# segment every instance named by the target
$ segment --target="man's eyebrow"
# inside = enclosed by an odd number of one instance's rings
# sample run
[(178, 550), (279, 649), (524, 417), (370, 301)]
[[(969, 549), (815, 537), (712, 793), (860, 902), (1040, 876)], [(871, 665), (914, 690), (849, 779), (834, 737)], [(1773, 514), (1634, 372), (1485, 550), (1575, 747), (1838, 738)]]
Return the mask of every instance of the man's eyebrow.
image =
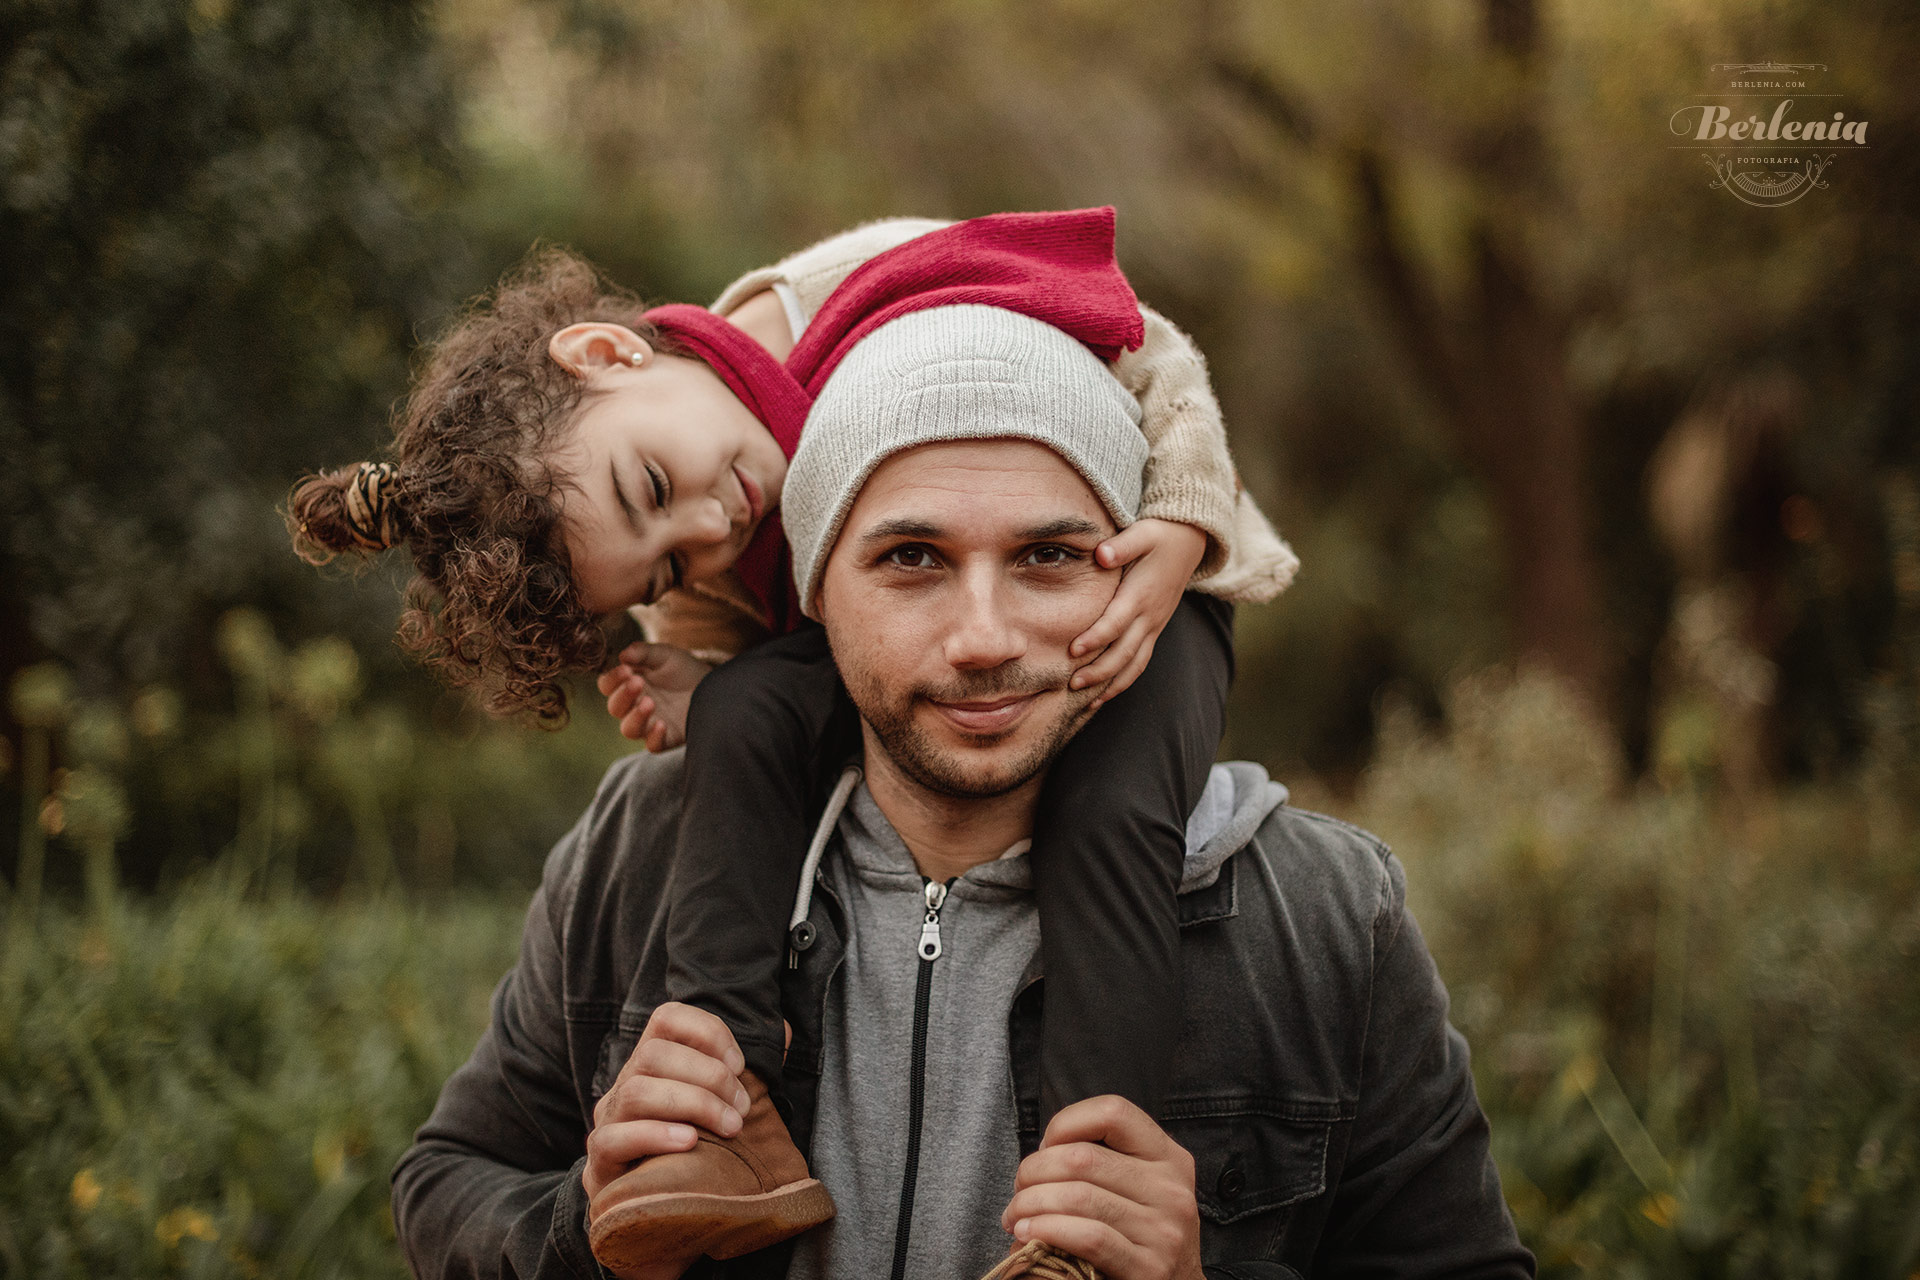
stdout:
[(1063, 517), (1024, 529), (1017, 535), (1021, 542), (1037, 542), (1072, 537), (1099, 536), (1104, 532), (1097, 524), (1083, 517)]
[(898, 539), (938, 539), (944, 532), (942, 527), (927, 520), (908, 517), (896, 517), (879, 522), (861, 534), (857, 540), (861, 547)]

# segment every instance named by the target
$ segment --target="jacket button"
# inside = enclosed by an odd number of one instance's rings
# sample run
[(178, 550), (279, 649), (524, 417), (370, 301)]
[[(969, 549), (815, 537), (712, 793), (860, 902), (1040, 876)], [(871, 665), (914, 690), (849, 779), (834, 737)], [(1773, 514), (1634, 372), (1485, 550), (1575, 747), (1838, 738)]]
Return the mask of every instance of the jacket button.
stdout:
[(795, 951), (804, 952), (810, 949), (817, 939), (817, 928), (812, 922), (803, 920), (792, 927), (790, 934), (790, 944)]
[(1216, 1187), (1218, 1197), (1223, 1200), (1231, 1200), (1238, 1197), (1245, 1189), (1245, 1174), (1238, 1164), (1230, 1164), (1219, 1176)]

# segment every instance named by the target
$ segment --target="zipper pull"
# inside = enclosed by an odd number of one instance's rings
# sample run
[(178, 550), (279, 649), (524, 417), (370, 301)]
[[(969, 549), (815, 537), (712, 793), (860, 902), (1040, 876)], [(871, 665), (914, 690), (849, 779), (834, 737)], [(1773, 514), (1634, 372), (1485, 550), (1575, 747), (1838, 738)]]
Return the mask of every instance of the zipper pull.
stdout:
[(917, 950), (922, 962), (931, 962), (938, 959), (942, 952), (942, 944), (939, 929), (939, 914), (948, 890), (944, 884), (928, 880), (925, 885), (926, 911), (921, 935)]

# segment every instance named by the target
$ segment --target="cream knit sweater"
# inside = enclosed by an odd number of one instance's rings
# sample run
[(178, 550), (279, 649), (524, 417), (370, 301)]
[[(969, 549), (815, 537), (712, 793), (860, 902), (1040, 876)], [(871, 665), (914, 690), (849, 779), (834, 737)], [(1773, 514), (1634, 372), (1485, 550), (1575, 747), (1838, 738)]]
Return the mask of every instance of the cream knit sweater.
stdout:
[[(1210, 386), (1203, 357), (1189, 337), (1144, 304), (1145, 342), (1113, 363), (1114, 376), (1140, 401), (1149, 451), (1139, 516), (1187, 523), (1207, 534), (1207, 550), (1192, 582), (1193, 589), (1241, 604), (1270, 600), (1291, 584), (1298, 560), (1240, 484), (1229, 452), (1221, 411)], [(950, 223), (933, 219), (893, 218), (869, 223), (836, 235), (733, 281), (710, 307), (723, 316), (757, 294), (772, 288), (781, 295), (798, 338), (800, 329), (854, 270), (879, 253)]]
[[(1141, 402), (1143, 431), (1150, 446), (1138, 516), (1187, 523), (1207, 534), (1207, 549), (1191, 588), (1238, 604), (1270, 601), (1290, 584), (1298, 567), (1297, 558), (1240, 485), (1228, 449), (1221, 412), (1208, 380), (1204, 358), (1188, 336), (1143, 304), (1144, 342), (1138, 350), (1124, 353), (1112, 366), (1115, 377)], [(726, 288), (710, 309), (724, 316), (757, 294), (773, 289), (781, 298), (796, 338), (834, 290), (860, 265), (882, 252), (950, 223), (932, 219), (896, 218), (865, 224), (817, 243), (774, 264), (747, 273)], [(710, 661), (722, 661), (765, 636), (752, 598), (731, 574), (668, 594), (660, 603), (631, 610), (650, 640), (678, 645)]]

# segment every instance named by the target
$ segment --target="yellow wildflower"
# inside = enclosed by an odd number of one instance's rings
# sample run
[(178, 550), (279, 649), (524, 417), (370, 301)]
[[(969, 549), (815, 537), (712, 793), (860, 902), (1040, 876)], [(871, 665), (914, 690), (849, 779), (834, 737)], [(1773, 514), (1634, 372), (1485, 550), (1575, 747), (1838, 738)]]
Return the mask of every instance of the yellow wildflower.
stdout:
[(312, 1151), (313, 1166), (317, 1180), (324, 1185), (335, 1181), (342, 1176), (347, 1155), (345, 1143), (341, 1134), (330, 1130), (321, 1130), (315, 1134)]
[(200, 1210), (189, 1207), (182, 1207), (170, 1211), (155, 1224), (155, 1236), (168, 1248), (176, 1247), (182, 1239), (188, 1237), (209, 1242), (218, 1240), (218, 1232), (209, 1216)]
[(91, 1169), (82, 1169), (73, 1177), (70, 1193), (73, 1204), (82, 1212), (90, 1212), (97, 1204), (101, 1197), (103, 1189), (98, 1179)]

